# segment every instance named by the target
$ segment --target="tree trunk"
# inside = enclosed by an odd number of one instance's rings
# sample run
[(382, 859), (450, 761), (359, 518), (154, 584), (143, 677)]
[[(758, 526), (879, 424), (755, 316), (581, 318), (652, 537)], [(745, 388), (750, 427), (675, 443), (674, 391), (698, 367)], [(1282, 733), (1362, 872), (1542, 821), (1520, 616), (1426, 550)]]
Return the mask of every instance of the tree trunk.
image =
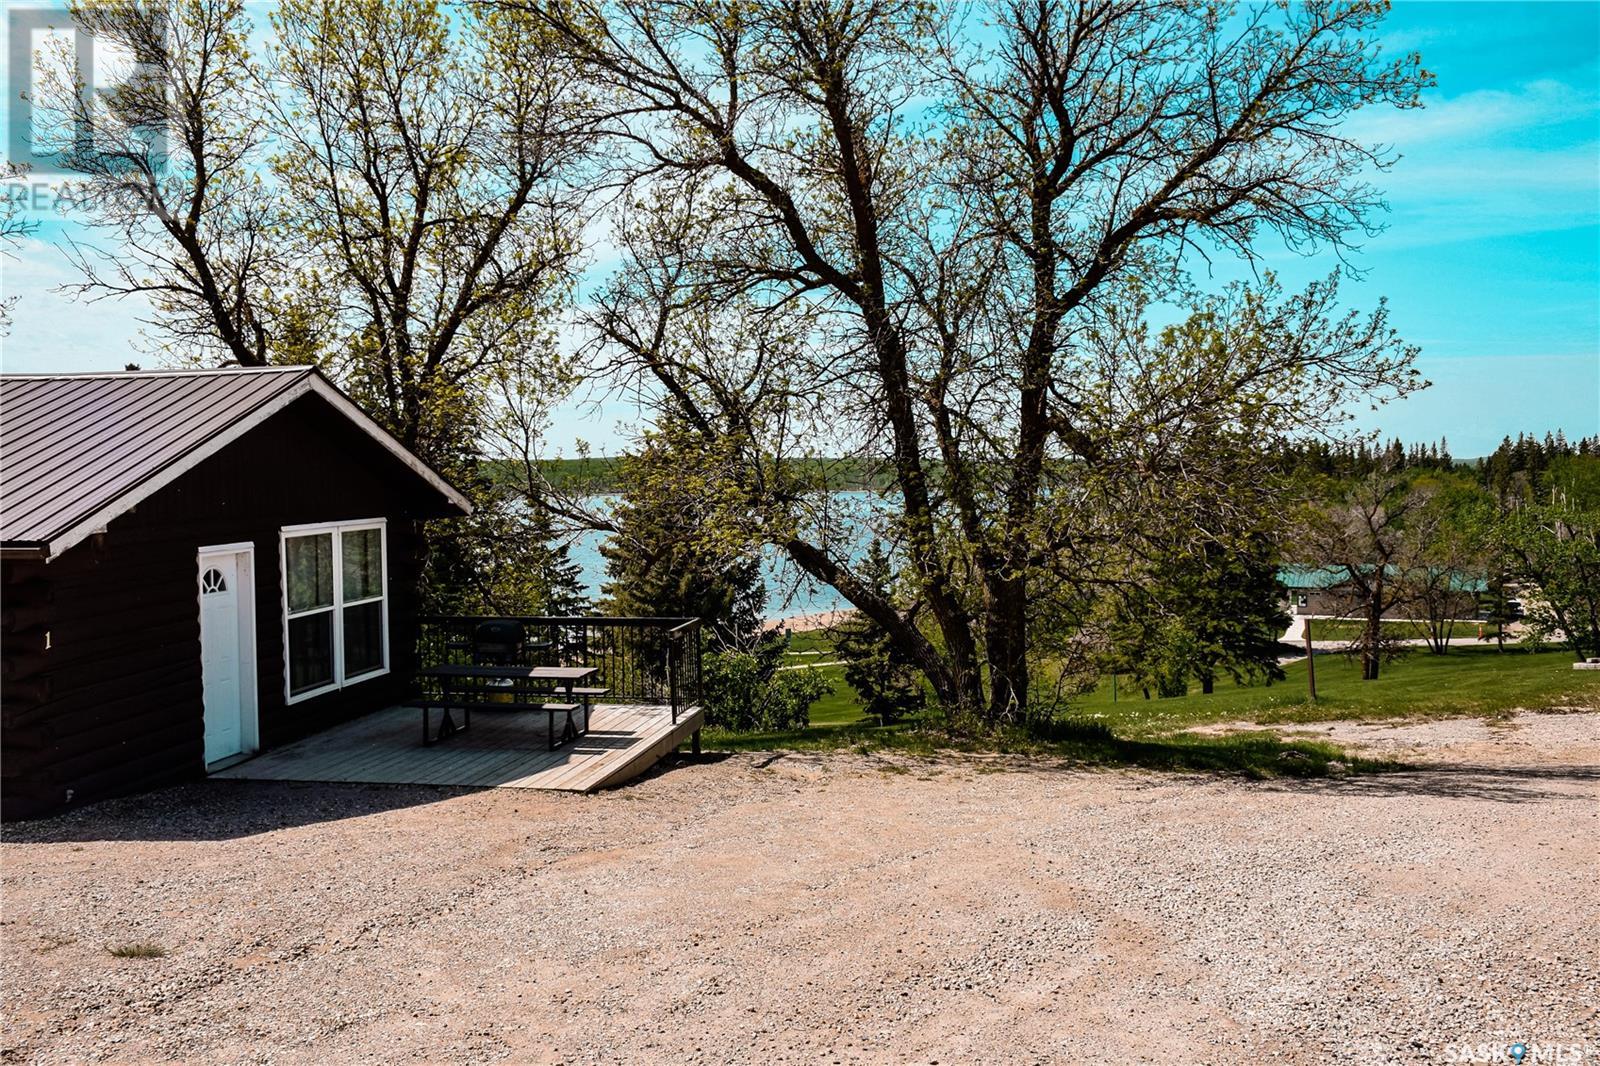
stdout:
[(1207, 673), (1201, 675), (1202, 694), (1213, 694), (1214, 690), (1214, 675)]
[(991, 723), (1019, 720), (1025, 716), (1028, 699), (1028, 637), (1023, 580), (992, 577), (986, 580), (985, 629), (986, 658), (989, 669), (988, 717)]
[(1363, 637), (1362, 660), (1362, 680), (1377, 680), (1379, 675), (1379, 661), (1381, 645), (1382, 605), (1381, 597), (1376, 591), (1368, 603), (1366, 626)]
[(1449, 642), (1453, 633), (1453, 603), (1447, 595), (1442, 605), (1431, 604), (1426, 607), (1428, 622), (1427, 636), (1430, 652), (1436, 655), (1446, 655), (1449, 650)]
[(858, 581), (823, 551), (801, 540), (794, 539), (783, 544), (789, 557), (806, 573), (836, 589), (855, 607), (884, 629), (888, 639), (927, 677), (939, 702), (946, 707), (979, 710), (982, 706), (981, 680), (977, 669), (976, 648), (970, 632), (964, 625), (946, 625), (946, 618), (936, 616), (947, 645), (943, 653), (916, 628), (905, 620), (884, 597)]

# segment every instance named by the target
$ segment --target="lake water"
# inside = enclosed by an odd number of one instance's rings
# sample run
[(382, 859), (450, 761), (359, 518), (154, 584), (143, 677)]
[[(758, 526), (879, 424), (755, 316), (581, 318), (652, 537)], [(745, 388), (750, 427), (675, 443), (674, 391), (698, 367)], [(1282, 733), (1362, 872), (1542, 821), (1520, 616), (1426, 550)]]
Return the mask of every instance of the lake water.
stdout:
[[(838, 610), (849, 605), (833, 588), (808, 579), (777, 549), (768, 547), (763, 553), (763, 576), (766, 586), (765, 618), (773, 619)], [(597, 600), (605, 580), (605, 562), (600, 550), (610, 534), (596, 531), (584, 534), (571, 543), (569, 553), (572, 560), (579, 565), (585, 593), (593, 600)], [(865, 532), (866, 523), (854, 516), (882, 510), (882, 497), (873, 492), (836, 492), (830, 498), (836, 501), (848, 527), (862, 532), (852, 542), (851, 558), (853, 562), (865, 552), (869, 538)]]

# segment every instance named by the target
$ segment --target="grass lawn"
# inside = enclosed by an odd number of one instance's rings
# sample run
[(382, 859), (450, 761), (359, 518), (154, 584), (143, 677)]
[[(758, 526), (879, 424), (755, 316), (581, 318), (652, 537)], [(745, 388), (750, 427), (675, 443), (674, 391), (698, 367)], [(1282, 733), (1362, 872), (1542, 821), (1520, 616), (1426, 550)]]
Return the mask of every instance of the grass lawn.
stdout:
[(832, 660), (834, 656), (832, 639), (825, 630), (789, 633), (788, 655), (793, 662), (802, 662), (808, 659)]
[(1286, 666), (1287, 680), (1269, 685), (1238, 686), (1224, 679), (1208, 697), (1193, 686), (1187, 697), (1144, 700), (1139, 690), (1123, 680), (1114, 703), (1109, 680), (1074, 702), (1072, 715), (1130, 733), (1161, 733), (1209, 722), (1243, 720), (1271, 724), (1353, 719), (1502, 714), (1513, 710), (1576, 706), (1600, 710), (1600, 677), (1571, 669), (1575, 658), (1565, 650), (1530, 651), (1511, 647), (1503, 654), (1490, 647), (1456, 647), (1440, 657), (1416, 648), (1396, 662), (1383, 665), (1378, 681), (1361, 681), (1358, 663), (1339, 654), (1319, 654), (1316, 659), (1317, 701), (1313, 704), (1307, 697), (1307, 666), (1303, 660)]
[[(1310, 618), (1313, 639), (1317, 641), (1354, 641), (1364, 632), (1365, 623), (1358, 619), (1334, 619)], [(1426, 626), (1408, 621), (1384, 621), (1381, 626), (1385, 635), (1394, 639), (1424, 639), (1427, 635)], [(1452, 638), (1476, 638), (1479, 634), (1479, 622), (1475, 620), (1457, 620), (1451, 634)], [(1485, 626), (1484, 633), (1492, 633), (1492, 627)]]
[[(1312, 742), (1285, 742), (1269, 729), (1225, 736), (1202, 736), (1181, 732), (1191, 726), (1242, 720), (1268, 726), (1333, 720), (1505, 714), (1517, 709), (1572, 707), (1600, 710), (1600, 676), (1572, 670), (1573, 655), (1560, 649), (1532, 653), (1519, 647), (1502, 653), (1490, 647), (1453, 648), (1447, 656), (1432, 656), (1419, 649), (1386, 666), (1379, 681), (1362, 682), (1358, 666), (1341, 655), (1317, 656), (1318, 701), (1307, 699), (1305, 662), (1288, 665), (1286, 680), (1269, 685), (1238, 685), (1221, 680), (1212, 695), (1202, 695), (1196, 685), (1186, 697), (1147, 700), (1124, 678), (1113, 701), (1110, 679), (1073, 701), (1065, 718), (1043, 734), (1018, 731), (965, 738), (931, 722), (913, 720), (885, 727), (864, 719), (854, 693), (843, 683), (841, 667), (821, 668), (835, 683), (835, 692), (814, 706), (809, 729), (781, 733), (735, 734), (707, 731), (708, 746), (722, 750), (890, 749), (925, 754), (944, 749), (1052, 754), (1082, 762), (1167, 769), (1235, 771), (1257, 776), (1322, 774), (1337, 760), (1355, 770), (1383, 770), (1384, 764), (1353, 758), (1336, 747)], [(796, 634), (789, 662), (830, 662), (829, 649), (824, 635)]]
[(838, 663), (831, 641), (824, 632), (791, 633), (789, 649), (784, 662), (784, 666), (811, 666), (833, 685), (833, 692), (814, 703), (809, 716), (814, 727), (834, 728), (863, 721), (863, 710), (860, 700), (844, 679), (843, 666), (825, 664)]

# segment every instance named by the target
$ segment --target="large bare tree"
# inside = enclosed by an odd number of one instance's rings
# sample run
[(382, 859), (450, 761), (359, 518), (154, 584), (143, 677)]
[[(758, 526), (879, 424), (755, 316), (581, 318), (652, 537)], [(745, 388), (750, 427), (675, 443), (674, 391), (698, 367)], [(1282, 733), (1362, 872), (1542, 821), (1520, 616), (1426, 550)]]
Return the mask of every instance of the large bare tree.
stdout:
[(43, 57), (33, 107), (35, 137), (61, 145), (60, 163), (75, 174), (70, 198), (106, 236), (105, 242), (73, 242), (68, 251), (84, 278), (78, 291), (91, 298), (136, 296), (148, 299), (155, 311), (154, 334), (162, 345), (188, 353), (258, 366), (268, 361), (271, 344), (259, 305), (260, 290), (283, 259), (269, 233), (277, 217), (269, 190), (261, 181), (267, 132), (259, 102), (260, 82), (248, 48), (250, 25), (243, 0), (81, 0), (70, 7), (75, 25), (95, 38), (97, 49), (122, 60), (109, 85), (84, 85), (71, 43), (60, 39)]
[(506, 390), (537, 391), (560, 373), (548, 338), (572, 277), (583, 223), (580, 173), (589, 144), (587, 112), (568, 70), (541, 30), (493, 8), (451, 8), (431, 0), (286, 0), (272, 9), (266, 47), (252, 52), (249, 42), (270, 13), (248, 11), (241, 0), (77, 0), (71, 14), (100, 50), (124, 56), (127, 69), (107, 85), (85, 86), (70, 48), (46, 56), (35, 118), (44, 136), (65, 145), (60, 162), (75, 175), (74, 199), (107, 237), (102, 246), (73, 246), (88, 295), (148, 297), (157, 308), (157, 340), (198, 361), (321, 362), (412, 447), (438, 462), (474, 448), (489, 405)]
[(1305, 509), (1297, 541), (1304, 555), (1330, 571), (1337, 583), (1333, 592), (1339, 615), (1361, 620), (1360, 634), (1348, 646), (1360, 659), (1363, 680), (1377, 680), (1383, 661), (1403, 651), (1384, 631), (1384, 619), (1413, 603), (1414, 590), (1403, 576), (1429, 564), (1417, 551), (1425, 541), (1413, 527), (1413, 520), (1425, 511), (1432, 495), (1431, 488), (1417, 486), (1401, 472), (1381, 469), (1349, 486), (1340, 497), (1324, 505), (1314, 504)]
[(570, 75), (537, 30), (493, 9), (448, 10), (430, 0), (286, 0), (274, 11), (270, 71), (272, 124), (277, 141), (272, 165), (291, 219), (285, 228), (295, 261), (277, 304), (305, 352), (342, 366), (344, 379), (412, 448), (441, 458), (483, 433), (482, 415), (489, 399), (560, 378), (549, 333), (574, 272), (583, 220), (581, 192), (574, 187), (588, 146), (587, 117)]
[[(1410, 354), (1377, 314), (1363, 320), (1336, 314), (1332, 283), (1283, 300), (1238, 292), (1208, 308), (1217, 344), (1200, 348), (1142, 328), (1139, 313), (1152, 301), (1193, 302), (1184, 267), (1217, 250), (1254, 257), (1264, 235), (1298, 248), (1344, 249), (1371, 230), (1379, 195), (1364, 180), (1388, 158), (1342, 133), (1341, 119), (1363, 105), (1414, 106), (1426, 76), (1414, 55), (1385, 58), (1373, 43), (1382, 5), (1322, 2), (1278, 7), (1034, 0), (955, 9), (894, 0), (770, 2), (507, 0), (557, 34), (611, 108), (606, 128), (633, 187), (623, 238), (629, 262), (596, 306), (596, 348), (650, 382), (655, 400), (707, 434), (738, 440), (747, 459), (748, 510), (762, 514), (762, 536), (881, 625), (926, 674), (945, 705), (1004, 721), (1027, 711), (1032, 628), (1056, 584), (1141, 536), (1181, 532), (1184, 499), (1239, 472), (1218, 459), (1256, 435), (1329, 425), (1351, 393), (1408, 388)], [(914, 603), (895, 603), (853, 571), (783, 458), (809, 450), (884, 466), (898, 504), (892, 536), (913, 577)], [(728, 330), (711, 327), (733, 307), (746, 322), (783, 316), (731, 365)], [(953, 19), (972, 10), (970, 36)], [(1083, 564), (1063, 578), (1063, 558)]]

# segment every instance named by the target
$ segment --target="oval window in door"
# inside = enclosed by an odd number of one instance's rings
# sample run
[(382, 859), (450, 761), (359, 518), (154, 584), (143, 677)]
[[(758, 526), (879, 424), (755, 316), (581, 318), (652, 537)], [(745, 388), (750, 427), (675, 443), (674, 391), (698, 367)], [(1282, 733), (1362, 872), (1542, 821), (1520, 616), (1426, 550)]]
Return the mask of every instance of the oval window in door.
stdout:
[(202, 576), (202, 594), (218, 593), (227, 591), (226, 581), (220, 571), (214, 568), (208, 568)]

